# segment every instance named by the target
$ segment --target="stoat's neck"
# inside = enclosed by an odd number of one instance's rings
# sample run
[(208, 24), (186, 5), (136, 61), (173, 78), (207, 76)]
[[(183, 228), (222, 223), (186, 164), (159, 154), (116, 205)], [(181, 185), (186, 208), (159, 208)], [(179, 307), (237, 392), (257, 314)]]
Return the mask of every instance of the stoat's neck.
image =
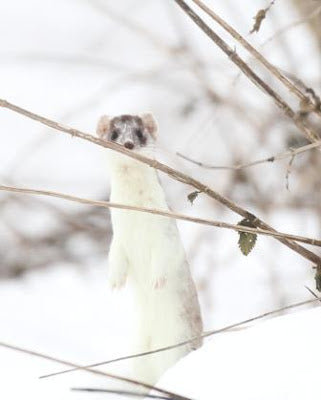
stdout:
[(109, 169), (111, 181), (111, 200), (127, 204), (151, 207), (156, 207), (167, 208), (163, 190), (159, 182), (155, 169), (141, 162), (120, 154), (111, 151), (108, 158), (109, 164)]

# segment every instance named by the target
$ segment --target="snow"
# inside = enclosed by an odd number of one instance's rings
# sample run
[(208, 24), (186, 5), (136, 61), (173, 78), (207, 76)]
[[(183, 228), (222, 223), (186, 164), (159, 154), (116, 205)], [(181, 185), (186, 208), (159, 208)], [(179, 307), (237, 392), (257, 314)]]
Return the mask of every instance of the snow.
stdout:
[[(274, 104), (239, 73), (229, 59), (204, 36), (170, 0), (124, 0), (120, 2), (104, 0), (9, 0), (0, 0), (0, 97), (35, 112), (90, 133), (94, 132), (97, 119), (103, 113), (154, 112), (160, 126), (160, 143), (171, 157), (177, 151), (207, 163), (231, 165), (230, 143), (235, 143), (239, 160), (249, 161), (285, 150), (287, 125), (275, 111)], [(0, 281), (0, 340), (82, 364), (97, 362), (127, 354), (131, 309), (125, 292), (114, 296), (109, 292), (106, 280), (108, 247), (106, 251), (91, 258), (85, 266), (73, 267), (67, 262), (27, 274), (18, 279)], [(279, 387), (288, 390), (297, 386), (296, 393), (289, 399), (319, 398), (317, 371), (320, 347), (314, 340), (320, 335), (319, 308), (269, 321), (243, 331), (216, 336), (201, 349), (183, 360), (160, 382), (191, 397), (235, 400), (250, 399), (252, 389), (255, 400), (286, 398), (271, 392)], [(179, 228), (199, 291), (205, 329), (215, 329), (283, 305), (311, 298), (304, 285), (312, 286), (314, 272), (309, 263), (271, 238), (259, 237), (254, 252), (244, 258), (238, 249), (236, 233), (179, 221)], [(18, 185), (58, 191), (100, 200), (108, 191), (104, 150), (83, 141), (61, 134), (5, 109), (0, 109), (0, 183), (13, 182)], [(104, 395), (70, 393), (71, 386), (106, 387), (110, 381), (82, 372), (78, 372), (41, 381), (38, 376), (64, 367), (0, 347), (0, 400), (27, 399), (101, 399)], [(306, 208), (301, 210), (285, 207), (308, 184), (305, 180), (291, 192), (285, 189), (284, 179), (287, 163), (261, 166), (249, 173), (249, 180), (254, 179), (260, 193), (276, 193), (277, 201), (286, 205), (277, 211), (256, 210), (248, 193), (250, 186), (242, 186), (233, 193), (232, 199), (255, 212), (282, 231), (314, 237), (320, 237), (319, 220), (313, 210)], [(318, 82), (320, 72), (319, 59), (305, 24), (283, 34), (283, 45), (274, 40), (264, 47), (264, 54), (276, 65), (295, 73), (311, 87)], [(129, 18), (153, 33), (167, 46), (177, 46), (183, 37), (191, 44), (191, 49), (208, 67), (205, 73), (214, 91), (244, 107), (244, 117), (225, 104), (207, 104), (199, 84), (189, 67), (189, 58), (170, 57), (166, 49), (155, 46), (147, 36), (133, 31), (104, 12), (104, 5), (114, 8), (119, 14), (131, 7)], [(0, 248), (9, 254), (16, 252), (16, 238), (10, 226), (22, 232), (42, 233), (55, 223), (37, 204), (27, 215), (24, 209), (13, 202), (0, 217)], [(192, 189), (161, 175), (172, 209), (187, 214), (235, 223), (240, 219), (201, 194), (191, 207), (186, 197)], [(265, 7), (268, 2), (208, 0), (209, 4), (246, 36), (258, 7)], [(221, 193), (230, 194), (230, 172), (202, 170), (176, 158), (168, 163), (194, 176)], [(299, 19), (289, 1), (277, 2), (272, 10), (282, 26)], [(275, 30), (272, 18), (266, 18), (260, 34), (248, 38), (259, 47)], [(51, 202), (66, 212), (84, 207), (55, 199), (41, 199), (44, 205)], [(277, 122), (265, 133), (258, 149), (258, 127), (272, 117)], [(72, 243), (77, 254), (87, 251), (86, 244), (75, 236)], [(194, 113), (186, 115), (182, 112), (194, 100)], [(291, 47), (292, 62), (284, 52), (284, 42)], [(115, 370), (121, 372), (127, 367), (120, 363)], [(290, 181), (296, 181), (294, 168)], [(101, 369), (108, 371), (115, 369), (110, 366)], [(243, 55), (239, 45), (235, 48)]]
[(311, 309), (285, 316), (281, 316), (241, 331), (219, 334), (204, 344), (202, 348), (188, 355), (165, 373), (156, 386), (158, 386), (193, 399), (202, 400), (218, 399), (223, 400), (237, 399), (242, 400), (283, 400), (287, 399), (296, 400), (319, 398), (320, 382), (320, 367), (321, 349), (320, 345), (321, 329), (321, 307)]
[[(281, 399), (302, 400), (318, 393), (321, 349), (319, 345), (321, 330), (321, 308), (317, 307), (268, 320), (243, 330), (223, 333), (206, 340), (202, 348), (185, 357), (166, 373), (157, 386), (167, 389), (197, 400), (219, 398), (223, 400), (237, 399), (242, 400), (277, 400)], [(37, 351), (83, 365), (102, 361), (130, 353), (127, 347), (131, 313), (126, 292), (115, 294), (108, 290), (105, 265), (80, 272), (75, 269), (59, 266), (40, 272), (29, 273), (20, 281), (8, 281), (0, 284), (0, 301), (1, 341)], [(79, 371), (39, 381), (38, 376), (64, 369), (61, 365), (5, 349), (0, 347), (1, 398), (8, 399), (29, 398), (64, 399), (101, 398), (102, 394), (87, 394), (69, 391), (73, 387), (91, 387), (108, 388), (112, 383), (107, 379)], [(100, 367), (104, 371), (126, 375), (126, 363), (120, 365)]]
[[(0, 283), (0, 325), (1, 341), (40, 352), (83, 365), (110, 359), (130, 352), (127, 347), (131, 312), (125, 294), (112, 294), (108, 289), (105, 264), (82, 273), (75, 269), (57, 266), (49, 270), (27, 274), (20, 282), (11, 281)], [(111, 383), (106, 379), (82, 372), (78, 372), (42, 380), (37, 379), (41, 375), (67, 368), (64, 366), (0, 347), (0, 374), (1, 380), (0, 399), (16, 399), (31, 396), (35, 399), (82, 399), (84, 394), (69, 391), (74, 386), (106, 387)], [(118, 367), (104, 369), (119, 374), (127, 372), (123, 364)], [(95, 399), (94, 393), (91, 398)]]

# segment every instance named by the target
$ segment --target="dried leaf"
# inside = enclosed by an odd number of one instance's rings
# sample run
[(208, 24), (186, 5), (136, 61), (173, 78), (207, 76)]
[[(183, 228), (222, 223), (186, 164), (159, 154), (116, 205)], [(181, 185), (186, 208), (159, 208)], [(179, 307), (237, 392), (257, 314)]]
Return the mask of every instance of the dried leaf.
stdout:
[(253, 18), (255, 21), (250, 33), (251, 34), (255, 32), (259, 32), (261, 25), (263, 21), (266, 17), (267, 13), (274, 4), (276, 0), (272, 0), (269, 5), (269, 6), (264, 9), (260, 9), (257, 13), (255, 17)]
[[(238, 244), (240, 249), (243, 254), (243, 255), (247, 256), (253, 249), (256, 243), (257, 238), (257, 234), (244, 232), (239, 231), (239, 239)], [(245, 218), (238, 223), (238, 225), (250, 227), (255, 228), (253, 224), (250, 219)]]
[(193, 203), (198, 196), (201, 192), (202, 191), (193, 191), (195, 192), (191, 192), (187, 197), (191, 204), (193, 205)]
[(258, 32), (261, 26), (262, 22), (265, 18), (266, 16), (266, 9), (263, 9), (259, 10), (254, 18), (255, 22), (252, 29), (251, 28), (250, 34), (256, 32)]

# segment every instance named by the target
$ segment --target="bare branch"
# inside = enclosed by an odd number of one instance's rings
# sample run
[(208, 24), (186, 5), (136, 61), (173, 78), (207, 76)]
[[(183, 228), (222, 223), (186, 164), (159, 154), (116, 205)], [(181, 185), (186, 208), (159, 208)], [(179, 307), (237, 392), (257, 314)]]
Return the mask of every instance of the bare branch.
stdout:
[(163, 400), (169, 399), (173, 399), (167, 396), (162, 396), (143, 393), (131, 391), (123, 390), (113, 390), (109, 389), (93, 388), (71, 388), (72, 391), (84, 392), (93, 393), (103, 393), (114, 394), (123, 396), (138, 397), (156, 399), (165, 399)]
[(126, 382), (134, 385), (143, 387), (147, 389), (152, 390), (170, 397), (170, 398), (180, 400), (192, 400), (186, 397), (181, 396), (169, 391), (138, 381), (129, 378), (123, 377), (109, 373), (80, 366), (74, 363), (55, 357), (51, 356), (35, 351), (9, 344), (10, 343), (0, 342), (0, 346), (8, 349), (16, 351), (33, 356), (51, 361), (68, 366), (74, 368), (86, 371), (97, 375), (114, 379), (122, 382)]
[(185, 2), (184, 0), (174, 0), (183, 10), (200, 28), (231, 60), (235, 64), (239, 67), (242, 72), (260, 89), (266, 94), (271, 97), (276, 104), (285, 115), (290, 118), (303, 134), (312, 142), (319, 140), (319, 136), (304, 123), (284, 100), (265, 82), (238, 56), (236, 52), (203, 21)]
[(68, 65), (75, 65), (79, 67), (83, 65), (90, 66), (107, 70), (118, 72), (129, 72), (130, 70), (128, 66), (119, 64), (114, 62), (110, 60), (106, 60), (102, 58), (98, 58), (89, 57), (85, 54), (65, 54), (55, 53), (51, 50), (50, 52), (46, 53), (42, 51), (40, 53), (27, 51), (29, 52), (23, 53), (19, 52), (18, 54), (10, 53), (5, 55), (0, 58), (2, 63), (10, 61), (16, 62), (31, 62), (36, 63), (43, 62), (47, 62), (51, 64), (56, 63)]
[[(230, 25), (218, 15), (214, 11), (208, 7), (200, 0), (191, 0), (196, 4), (208, 15), (214, 20), (222, 27), (235, 39), (255, 58), (263, 64), (266, 68), (269, 71), (281, 82), (293, 93), (302, 101), (306, 102), (311, 105), (311, 109), (315, 112), (321, 117), (321, 109), (314, 104), (300, 89), (296, 86), (276, 67), (272, 64), (258, 51), (241, 35)], [(266, 12), (270, 9), (274, 2), (273, 0), (265, 10)]]
[(93, 1), (92, 0), (87, 2), (92, 6), (96, 7), (107, 15), (111, 20), (120, 24), (136, 34), (144, 38), (152, 44), (155, 48), (163, 50), (170, 54), (176, 52), (177, 49), (168, 45), (161, 37), (157, 35), (153, 32), (145, 27), (143, 27), (141, 23), (137, 23), (133, 20), (127, 17), (126, 13), (120, 13), (108, 5), (106, 1), (101, 2)]
[(287, 32), (289, 30), (301, 24), (305, 23), (314, 18), (318, 17), (321, 12), (321, 6), (319, 6), (310, 13), (301, 18), (296, 21), (292, 22), (284, 27), (278, 30), (261, 44), (261, 48), (265, 46), (271, 41), (283, 34)]
[(321, 146), (321, 139), (320, 141), (303, 146), (293, 149), (288, 150), (269, 157), (251, 162), (244, 164), (240, 164), (233, 166), (216, 166), (197, 161), (178, 152), (175, 154), (177, 155), (185, 160), (190, 162), (198, 166), (206, 169), (223, 170), (239, 170), (244, 169), (261, 164), (266, 163), (272, 163), (275, 161), (281, 160), (290, 157), (294, 157), (300, 154), (313, 149), (317, 148)]
[(84, 204), (106, 208), (113, 208), (148, 213), (165, 217), (169, 217), (175, 219), (187, 221), (195, 223), (233, 230), (239, 232), (243, 232), (266, 235), (278, 238), (284, 238), (297, 241), (308, 244), (321, 247), (321, 240), (304, 237), (280, 232), (258, 229), (253, 228), (241, 225), (235, 225), (223, 222), (192, 217), (186, 215), (163, 210), (145, 207), (140, 207), (122, 204), (103, 201), (99, 201), (51, 191), (39, 190), (28, 188), (21, 188), (12, 186), (0, 185), (0, 190), (3, 191), (36, 195), (43, 195), (67, 200)]
[[(313, 291), (307, 286), (303, 286), (315, 297), (313, 298), (319, 299), (317, 294)], [(321, 303), (321, 298), (320, 301)]]
[(294, 161), (295, 156), (293, 155), (289, 161), (287, 166), (285, 179), (286, 185), (286, 189), (289, 190), (290, 190), (289, 185), (289, 180), (292, 169), (292, 165)]
[[(147, 157), (141, 154), (128, 150), (124, 147), (112, 142), (106, 141), (65, 125), (60, 124), (54, 121), (31, 112), (0, 98), (0, 107), (4, 107), (50, 127), (58, 131), (67, 133), (73, 137), (77, 137), (103, 147), (117, 151), (131, 158), (135, 159), (144, 163), (155, 169), (162, 171), (175, 180), (191, 186), (210, 197), (244, 218), (250, 219), (253, 225), (258, 228), (275, 232), (275, 230), (256, 216), (227, 198), (207, 186), (199, 181), (191, 177), (156, 160)], [(295, 242), (284, 238), (276, 238), (282, 243), (305, 258), (316, 264), (321, 265), (321, 257)]]
[[(225, 332), (265, 318), (270, 317), (277, 314), (306, 305), (321, 301), (321, 297), (316, 298), (304, 301), (290, 305), (268, 312), (259, 315), (237, 323), (232, 324), (216, 330), (210, 330), (203, 333), (201, 337), (204, 338)], [(193, 338), (183, 341), (173, 345), (160, 348), (151, 351), (134, 354), (121, 357), (89, 365), (81, 368), (91, 368), (99, 366), (113, 363), (129, 359), (141, 357), (170, 350), (179, 347), (183, 346), (192, 342), (200, 337), (194, 337)], [(60, 371), (42, 376), (39, 378), (47, 378), (52, 376), (59, 375), (77, 370), (77, 368), (73, 368), (66, 370)]]

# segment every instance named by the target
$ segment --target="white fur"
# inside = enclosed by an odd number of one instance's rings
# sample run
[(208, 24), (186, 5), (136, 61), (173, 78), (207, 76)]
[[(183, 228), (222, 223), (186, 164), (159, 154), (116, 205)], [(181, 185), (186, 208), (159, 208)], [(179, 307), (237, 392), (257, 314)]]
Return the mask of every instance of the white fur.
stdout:
[[(202, 327), (198, 299), (177, 227), (174, 219), (134, 211), (111, 209), (113, 236), (109, 256), (109, 283), (114, 288), (120, 288), (127, 284), (132, 286), (135, 296), (137, 314), (135, 332), (135, 345), (134, 352), (142, 352), (174, 344), (202, 334)], [(109, 168), (111, 180), (111, 201), (131, 205), (168, 210), (164, 193), (154, 169), (140, 162), (109, 150)], [(154, 384), (165, 370), (194, 348), (199, 346), (202, 341), (196, 340), (193, 344), (156, 354), (134, 359), (133, 366), (134, 377), (149, 384)]]

